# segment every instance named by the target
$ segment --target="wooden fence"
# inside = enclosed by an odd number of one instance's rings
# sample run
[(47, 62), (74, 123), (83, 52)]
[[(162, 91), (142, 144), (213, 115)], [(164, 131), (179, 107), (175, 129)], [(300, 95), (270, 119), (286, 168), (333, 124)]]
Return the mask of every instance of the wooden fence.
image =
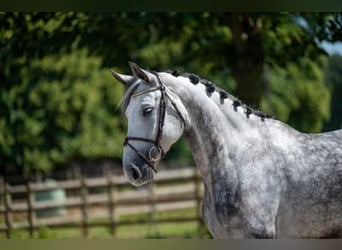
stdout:
[[(153, 223), (176, 222), (197, 221), (200, 228), (202, 221), (200, 214), (200, 203), (203, 196), (203, 188), (196, 169), (182, 169), (184, 170), (161, 171), (156, 175), (153, 183), (144, 188), (135, 188), (130, 185), (125, 177), (108, 175), (100, 178), (86, 178), (82, 176), (76, 180), (59, 181), (52, 185), (45, 183), (29, 183), (25, 185), (11, 186), (4, 182), (0, 190), (1, 201), (0, 206), (0, 232), (5, 233), (7, 238), (11, 238), (11, 233), (16, 229), (23, 229), (29, 232), (30, 237), (34, 237), (35, 231), (41, 227), (56, 228), (79, 228), (84, 238), (89, 236), (89, 227), (109, 227), (112, 236), (116, 237), (116, 227), (123, 225)], [(196, 207), (196, 215), (191, 217), (165, 218), (159, 219), (152, 216), (147, 216), (143, 219), (131, 220), (123, 220), (118, 218), (122, 215), (146, 212), (152, 215), (160, 211), (183, 208)], [(36, 196), (37, 192), (47, 191), (60, 190), (73, 195), (67, 195), (63, 201), (37, 201)], [(36, 215), (42, 210), (62, 208), (67, 212), (63, 215), (43, 218)], [(97, 220), (100, 218), (109, 218), (106, 220)], [(13, 197), (23, 197), (18, 199)]]

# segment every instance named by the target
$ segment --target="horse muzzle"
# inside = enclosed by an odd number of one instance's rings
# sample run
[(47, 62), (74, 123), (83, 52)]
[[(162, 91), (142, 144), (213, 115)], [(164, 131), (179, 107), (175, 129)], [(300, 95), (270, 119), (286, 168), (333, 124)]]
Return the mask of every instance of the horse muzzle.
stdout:
[(124, 172), (126, 177), (131, 184), (135, 186), (140, 186), (145, 184), (153, 180), (153, 173), (151, 168), (146, 164), (141, 165), (140, 167), (134, 164), (135, 163), (130, 163), (128, 166), (124, 167)]

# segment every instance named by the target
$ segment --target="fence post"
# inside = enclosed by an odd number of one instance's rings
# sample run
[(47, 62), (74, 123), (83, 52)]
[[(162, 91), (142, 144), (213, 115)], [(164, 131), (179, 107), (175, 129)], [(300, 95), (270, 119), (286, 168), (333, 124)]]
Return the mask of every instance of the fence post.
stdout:
[(13, 223), (11, 207), (11, 192), (9, 184), (3, 180), (3, 186), (4, 194), (3, 194), (5, 209), (5, 214), (6, 232), (6, 236), (9, 240), (11, 237), (12, 223)]
[(28, 228), (30, 237), (32, 238), (34, 237), (35, 221), (34, 201), (34, 193), (32, 189), (31, 183), (28, 180), (26, 183), (27, 195), (28, 213), (28, 222), (29, 226)]
[(151, 234), (158, 233), (158, 231), (156, 232), (152, 232), (153, 228), (156, 228), (156, 202), (155, 191), (155, 187), (154, 182), (150, 182), (148, 185), (148, 189), (149, 193), (148, 199), (150, 204), (150, 208), (149, 225), (149, 233)]
[(88, 237), (88, 192), (86, 183), (86, 179), (84, 175), (81, 175), (80, 183), (82, 206), (81, 205), (82, 223), (81, 221), (82, 227), (82, 233), (83, 237)]
[(201, 213), (201, 202), (200, 185), (200, 177), (197, 169), (194, 169), (194, 178), (195, 188), (194, 193), (195, 191), (196, 207), (196, 219), (198, 223), (197, 227), (198, 233), (199, 238), (201, 235), (202, 224)]
[(114, 193), (113, 191), (114, 185), (112, 173), (109, 171), (107, 171), (107, 185), (108, 203), (108, 209), (110, 224), (110, 231), (112, 236), (115, 237), (116, 237), (116, 225), (115, 210)]

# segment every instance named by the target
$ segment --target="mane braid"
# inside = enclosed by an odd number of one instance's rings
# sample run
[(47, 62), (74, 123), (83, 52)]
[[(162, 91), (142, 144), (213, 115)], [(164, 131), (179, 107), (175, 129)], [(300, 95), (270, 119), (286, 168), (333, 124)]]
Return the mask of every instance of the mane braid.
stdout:
[(226, 91), (218, 87), (214, 84), (208, 80), (201, 78), (198, 76), (194, 74), (190, 73), (181, 72), (177, 70), (167, 70), (164, 72), (171, 74), (176, 77), (183, 76), (181, 77), (189, 78), (190, 82), (196, 85), (200, 83), (206, 86), (206, 91), (210, 94), (216, 91), (219, 93), (222, 104), (224, 100), (228, 98), (233, 101), (233, 105), (234, 111), (237, 111), (237, 107), (239, 106), (243, 108), (246, 115), (247, 119), (249, 118), (251, 114), (261, 118), (261, 121), (264, 122), (266, 118), (269, 119), (274, 119), (274, 117), (273, 117), (262, 112), (263, 111), (256, 110), (245, 104), (242, 101), (230, 94)]

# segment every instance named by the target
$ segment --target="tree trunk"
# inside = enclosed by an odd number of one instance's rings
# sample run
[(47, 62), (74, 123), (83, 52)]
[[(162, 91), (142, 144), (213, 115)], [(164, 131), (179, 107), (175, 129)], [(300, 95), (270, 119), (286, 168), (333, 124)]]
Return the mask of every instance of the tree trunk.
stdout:
[(262, 40), (262, 19), (252, 14), (230, 13), (227, 16), (229, 26), (233, 36), (233, 44), (235, 52), (234, 59), (233, 75), (237, 83), (237, 97), (247, 104), (257, 108), (259, 107), (263, 91), (263, 70), (265, 59), (265, 55)]

